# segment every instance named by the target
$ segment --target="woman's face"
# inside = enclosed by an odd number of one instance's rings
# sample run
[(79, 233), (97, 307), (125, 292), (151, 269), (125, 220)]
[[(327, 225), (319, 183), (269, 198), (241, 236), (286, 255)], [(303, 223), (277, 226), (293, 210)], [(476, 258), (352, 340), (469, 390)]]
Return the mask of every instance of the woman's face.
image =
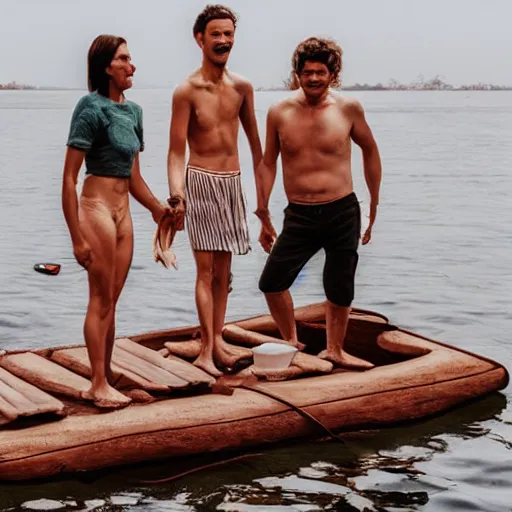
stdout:
[(109, 75), (116, 88), (123, 91), (132, 87), (132, 78), (135, 72), (136, 68), (131, 61), (131, 56), (128, 50), (127, 45), (123, 43), (118, 48), (109, 66), (106, 70), (107, 74)]

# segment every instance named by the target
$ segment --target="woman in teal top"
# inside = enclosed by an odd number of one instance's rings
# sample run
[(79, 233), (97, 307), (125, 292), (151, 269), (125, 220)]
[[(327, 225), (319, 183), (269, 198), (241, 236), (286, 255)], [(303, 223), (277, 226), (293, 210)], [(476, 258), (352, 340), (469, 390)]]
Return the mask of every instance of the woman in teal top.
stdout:
[[(88, 272), (90, 294), (84, 329), (84, 334), (92, 369), (91, 389), (82, 396), (101, 407), (120, 407), (130, 404), (130, 399), (112, 387), (110, 364), (115, 336), (115, 315), (116, 305), (129, 271), (133, 252), (133, 231), (129, 203), (129, 194), (151, 211), (154, 221), (158, 222), (167, 209), (152, 194), (140, 173), (139, 154), (144, 148), (142, 108), (124, 97), (124, 91), (132, 86), (132, 78), (135, 71), (125, 39), (116, 36), (100, 35), (93, 41), (88, 54), (88, 80), (90, 93), (79, 100), (72, 115), (63, 174), (62, 201), (64, 215), (70, 232), (75, 258)], [(85, 158), (86, 176), (79, 201), (76, 193), (77, 177)]]

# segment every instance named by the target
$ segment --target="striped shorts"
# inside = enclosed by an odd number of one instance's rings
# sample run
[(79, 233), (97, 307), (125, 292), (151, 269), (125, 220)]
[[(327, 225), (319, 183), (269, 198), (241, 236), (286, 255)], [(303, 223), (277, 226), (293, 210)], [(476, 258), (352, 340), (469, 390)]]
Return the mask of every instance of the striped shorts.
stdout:
[(186, 176), (186, 195), (187, 199), (186, 218), (187, 231), (193, 250), (202, 251), (224, 251), (239, 255), (247, 254), (251, 250), (247, 223), (246, 202), (241, 182), (240, 172), (232, 173), (219, 173), (188, 165)]

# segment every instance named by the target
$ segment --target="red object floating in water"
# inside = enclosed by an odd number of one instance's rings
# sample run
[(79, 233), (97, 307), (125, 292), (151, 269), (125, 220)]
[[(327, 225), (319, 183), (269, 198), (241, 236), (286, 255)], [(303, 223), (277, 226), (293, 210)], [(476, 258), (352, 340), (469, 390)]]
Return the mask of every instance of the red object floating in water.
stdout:
[(34, 266), (34, 270), (41, 273), (52, 275), (57, 275), (60, 271), (61, 267), (62, 266), (58, 264), (44, 263), (40, 263), (35, 265)]

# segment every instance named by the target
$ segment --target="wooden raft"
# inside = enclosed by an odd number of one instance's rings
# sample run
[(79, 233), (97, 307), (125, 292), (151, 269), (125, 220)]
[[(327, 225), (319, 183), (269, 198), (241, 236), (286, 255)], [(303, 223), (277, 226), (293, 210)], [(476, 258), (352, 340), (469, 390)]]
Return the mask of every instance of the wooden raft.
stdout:
[[(91, 367), (85, 345), (80, 347), (57, 349), (37, 352), (3, 353), (0, 357), (0, 425), (4, 425), (22, 417), (54, 413), (54, 418), (66, 415), (65, 404), (56, 397), (61, 397), (74, 400), (81, 400), (84, 392), (90, 388)], [(209, 388), (214, 387), (215, 379), (200, 369), (186, 362), (176, 358), (167, 359), (160, 353), (138, 344), (127, 338), (118, 338), (115, 343), (112, 360), (112, 366), (116, 388), (127, 393), (135, 389), (162, 394), (201, 386)]]
[[(66, 415), (66, 405), (71, 401), (83, 401), (83, 393), (90, 388), (91, 367), (86, 347), (82, 345), (69, 348), (57, 348), (15, 353), (0, 352), (0, 426), (9, 423), (22, 416), (29, 416), (47, 413), (55, 413), (54, 417)], [(213, 377), (190, 363), (198, 356), (200, 349), (200, 340), (196, 339), (163, 343), (164, 349), (153, 350), (128, 338), (118, 338), (115, 342), (111, 364), (115, 388), (135, 399), (133, 403), (153, 401), (152, 395), (168, 395), (174, 390), (183, 390), (200, 387), (213, 388), (216, 382)], [(249, 375), (261, 380), (274, 381), (288, 380), (308, 375), (329, 374), (333, 369), (332, 364), (317, 357), (299, 351), (288, 369), (278, 372), (264, 371), (251, 366), (236, 374), (243, 382)], [(228, 324), (222, 333), (226, 341), (232, 343), (233, 352), (248, 350), (241, 347), (254, 347), (266, 342), (285, 343), (281, 339), (250, 330), (250, 322), (240, 322), (245, 328), (238, 324)], [(276, 329), (270, 320), (268, 326), (269, 332)]]
[[(115, 382), (115, 387), (120, 390), (137, 388), (150, 392), (167, 392), (174, 389), (184, 389), (201, 385), (212, 387), (215, 383), (215, 379), (200, 369), (184, 361), (166, 359), (160, 353), (138, 344), (127, 338), (118, 338), (115, 343), (111, 365)], [(51, 360), (84, 377), (91, 378), (91, 369), (86, 346), (72, 348), (55, 350), (50, 356)]]

